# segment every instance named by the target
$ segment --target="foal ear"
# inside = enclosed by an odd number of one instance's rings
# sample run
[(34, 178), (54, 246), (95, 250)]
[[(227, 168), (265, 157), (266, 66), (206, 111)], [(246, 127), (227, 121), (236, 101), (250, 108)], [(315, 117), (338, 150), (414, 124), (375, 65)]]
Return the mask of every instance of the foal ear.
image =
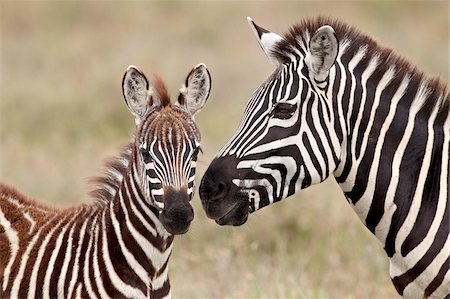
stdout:
[(208, 98), (210, 92), (211, 86), (211, 78), (208, 70), (205, 65), (202, 63), (192, 69), (188, 75), (186, 79), (185, 84), (181, 87), (180, 92), (178, 99), (178, 104), (183, 107), (193, 116), (202, 109)]
[(280, 65), (281, 62), (278, 59), (274, 54), (273, 51), (275, 44), (279, 41), (284, 39), (275, 33), (269, 31), (255, 24), (255, 22), (249, 17), (246, 18), (254, 34), (257, 39), (259, 44), (271, 63), (276, 66)]
[(310, 40), (309, 44), (310, 58), (309, 63), (313, 73), (315, 81), (324, 81), (328, 76), (330, 68), (333, 66), (337, 57), (339, 47), (338, 42), (334, 29), (330, 25), (326, 25), (319, 28), (314, 34)]
[(127, 106), (134, 116), (135, 116), (136, 124), (140, 123), (148, 110), (151, 104), (151, 96), (149, 92), (149, 84), (147, 79), (145, 75), (138, 69), (134, 66), (130, 65), (127, 69), (123, 77), (122, 84), (122, 89), (124, 98)]

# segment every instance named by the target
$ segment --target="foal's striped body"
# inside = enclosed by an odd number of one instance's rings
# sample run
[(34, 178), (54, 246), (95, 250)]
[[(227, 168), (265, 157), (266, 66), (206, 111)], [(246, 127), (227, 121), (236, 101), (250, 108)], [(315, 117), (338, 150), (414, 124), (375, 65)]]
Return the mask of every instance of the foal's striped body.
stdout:
[[(111, 176), (100, 179), (103, 183), (94, 194), (102, 195), (105, 200), (108, 193), (112, 200), (98, 202), (60, 211), (39, 205), (10, 187), (0, 185), (0, 222), (2, 229), (0, 236), (1, 255), (0, 260), (0, 298), (54, 298), (58, 297), (71, 298), (146, 297), (157, 298), (169, 295), (170, 289), (167, 272), (167, 264), (172, 246), (173, 236), (166, 231), (158, 219), (158, 211), (146, 202), (132, 176), (132, 167), (137, 164), (137, 152), (127, 147), (121, 157), (110, 163), (107, 172)], [(130, 253), (133, 247), (128, 245), (133, 242), (141, 246), (141, 255)], [(152, 250), (143, 251), (144, 247)], [(141, 259), (137, 260), (132, 255)]]
[[(193, 211), (189, 201), (192, 196), (196, 158), (200, 139), (200, 135), (192, 117), (206, 101), (209, 91), (209, 75), (204, 65), (199, 65), (191, 71), (177, 105), (172, 105), (162, 82), (157, 78), (151, 88), (143, 73), (131, 66), (125, 74), (123, 84), (125, 100), (129, 108), (136, 118), (137, 126), (134, 141), (127, 146), (118, 157), (109, 162), (104, 176), (94, 180), (98, 187), (92, 194), (95, 202), (63, 210), (54, 209), (40, 205), (10, 187), (0, 184), (0, 298), (170, 298), (171, 294), (168, 276), (168, 262), (175, 234), (186, 232), (193, 217)], [(155, 199), (154, 190), (159, 194)], [(164, 176), (159, 175), (162, 168)]]

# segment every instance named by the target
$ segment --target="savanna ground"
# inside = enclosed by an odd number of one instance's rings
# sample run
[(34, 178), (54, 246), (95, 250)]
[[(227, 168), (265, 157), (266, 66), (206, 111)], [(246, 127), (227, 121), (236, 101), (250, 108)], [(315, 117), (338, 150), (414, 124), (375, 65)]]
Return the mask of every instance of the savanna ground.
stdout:
[[(158, 71), (174, 96), (191, 67), (200, 62), (206, 63), (213, 77), (213, 88), (208, 104), (196, 118), (203, 135), (204, 153), (199, 160), (198, 181), (215, 154), (236, 129), (242, 112), (251, 93), (272, 71), (246, 23), (246, 15), (250, 16), (259, 24), (278, 33), (285, 32), (291, 24), (304, 17), (320, 14), (340, 18), (356, 26), (408, 58), (425, 71), (448, 80), (449, 54), (449, 5), (448, 1), (312, 2), (43, 2), (0, 2), (1, 95), (0, 100), (0, 181), (16, 186), (26, 194), (52, 205), (61, 207), (89, 201), (87, 178), (99, 174), (103, 159), (115, 153), (129, 138), (133, 128), (133, 119), (124, 105), (121, 93), (121, 78), (128, 64), (135, 64), (147, 73)], [(312, 187), (283, 202), (252, 215), (245, 226), (235, 228), (218, 226), (205, 217), (197, 196), (193, 199), (196, 217), (189, 234), (177, 238), (170, 264), (174, 298), (397, 298), (388, 276), (388, 265), (382, 248), (362, 225), (341, 194), (335, 182), (331, 179), (319, 186)]]

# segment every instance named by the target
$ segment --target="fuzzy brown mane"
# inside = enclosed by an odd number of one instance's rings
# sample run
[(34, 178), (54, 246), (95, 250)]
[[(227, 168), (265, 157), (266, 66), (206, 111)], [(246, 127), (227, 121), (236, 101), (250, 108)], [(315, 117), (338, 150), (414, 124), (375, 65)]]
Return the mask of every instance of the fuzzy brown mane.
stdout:
[(92, 185), (93, 190), (89, 192), (90, 196), (100, 203), (106, 203), (113, 199), (116, 193), (119, 188), (126, 173), (128, 167), (132, 152), (132, 143), (130, 143), (124, 147), (119, 155), (115, 157), (108, 159), (105, 164), (102, 176), (94, 177), (89, 180), (90, 185)]
[(163, 107), (170, 105), (170, 97), (164, 82), (160, 76), (156, 73), (153, 73), (150, 78), (152, 82), (152, 86), (154, 87), (154, 91), (157, 95)]

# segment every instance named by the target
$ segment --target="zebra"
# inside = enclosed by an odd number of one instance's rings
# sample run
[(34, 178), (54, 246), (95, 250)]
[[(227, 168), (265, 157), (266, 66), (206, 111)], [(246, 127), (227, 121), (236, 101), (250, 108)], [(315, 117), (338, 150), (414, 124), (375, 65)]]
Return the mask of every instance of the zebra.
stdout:
[(246, 222), (249, 214), (292, 195), (333, 175), (351, 206), (365, 225), (376, 237), (384, 248), (390, 263), (390, 275), (397, 292), (405, 298), (450, 298), (450, 166), (449, 162), (450, 130), (450, 101), (448, 86), (438, 78), (427, 76), (393, 51), (380, 45), (372, 38), (342, 21), (325, 17), (316, 17), (301, 21), (282, 37), (257, 25), (249, 18), (249, 23), (263, 51), (276, 68), (272, 75), (252, 94), (236, 132), (211, 162), (201, 181), (199, 190), (203, 207), (207, 215), (221, 225), (241, 225)]
[(96, 187), (91, 193), (94, 203), (59, 210), (42, 205), (26, 197), (13, 188), (0, 183), (0, 298), (171, 298), (171, 292), (168, 274), (168, 262), (173, 245), (174, 235), (187, 232), (195, 214), (189, 200), (193, 197), (196, 162), (200, 149), (200, 133), (194, 121), (194, 115), (202, 109), (209, 95), (211, 84), (209, 71), (204, 64), (199, 64), (190, 71), (181, 89), (176, 103), (172, 104), (163, 81), (156, 73), (150, 82), (138, 68), (131, 66), (125, 72), (122, 83), (124, 100), (135, 119), (136, 126), (133, 139), (123, 149), (118, 157), (112, 159), (106, 164), (104, 176), (93, 179)]

